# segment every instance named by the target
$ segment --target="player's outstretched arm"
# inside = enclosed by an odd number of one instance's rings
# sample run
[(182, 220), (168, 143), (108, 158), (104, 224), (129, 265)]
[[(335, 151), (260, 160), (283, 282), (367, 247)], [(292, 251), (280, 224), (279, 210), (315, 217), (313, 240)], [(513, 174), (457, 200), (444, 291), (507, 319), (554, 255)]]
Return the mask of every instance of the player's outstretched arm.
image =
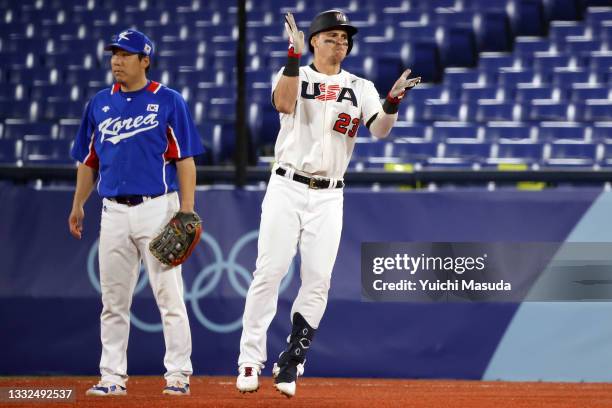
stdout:
[(196, 177), (196, 169), (193, 157), (190, 157), (176, 161), (176, 164), (180, 195), (180, 211), (186, 213), (190, 213), (194, 212)]
[(288, 61), (284, 68), (283, 74), (277, 84), (273, 95), (275, 108), (281, 113), (292, 114), (295, 108), (298, 93), (299, 81), (299, 71), (301, 55), (304, 49), (304, 33), (298, 29), (293, 16), (290, 12), (285, 15), (285, 29), (289, 38)]
[(372, 135), (379, 138), (383, 138), (387, 136), (397, 120), (398, 115), (399, 105), (408, 90), (414, 87), (420, 83), (422, 77), (408, 78), (412, 70), (408, 69), (402, 73), (389, 92), (382, 106), (382, 110), (378, 113), (376, 117), (370, 125), (369, 129)]
[(80, 163), (77, 170), (77, 178), (75, 194), (74, 195), (72, 209), (68, 221), (70, 233), (77, 239), (81, 239), (82, 233), (84, 214), (83, 206), (92, 192), (97, 174), (96, 170), (84, 164)]

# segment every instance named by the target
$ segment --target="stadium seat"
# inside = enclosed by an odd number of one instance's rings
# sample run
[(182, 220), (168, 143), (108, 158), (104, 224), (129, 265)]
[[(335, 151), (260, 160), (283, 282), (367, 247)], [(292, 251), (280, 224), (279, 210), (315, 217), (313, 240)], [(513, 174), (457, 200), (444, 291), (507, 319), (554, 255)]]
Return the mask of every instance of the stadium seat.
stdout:
[(544, 145), (543, 143), (525, 142), (502, 141), (496, 146), (497, 154), (496, 158), (501, 159), (521, 159), (521, 161), (528, 163), (537, 163), (541, 161), (543, 156)]
[[(478, 46), (479, 50), (486, 52), (506, 52), (511, 50), (513, 42), (513, 36), (508, 15), (504, 9), (491, 9), (487, 10), (483, 7), (474, 9), (477, 13), (477, 19), (475, 23), (475, 31), (477, 38)], [(495, 3), (495, 1), (489, 3)]]
[(486, 161), (490, 156), (491, 144), (486, 142), (460, 142), (450, 141), (444, 144), (443, 153), (443, 157), (468, 160), (474, 163), (481, 163)]
[(463, 139), (471, 139), (475, 140), (479, 139), (479, 128), (476, 124), (468, 122), (434, 122), (432, 129), (432, 141), (447, 141), (458, 138)]
[(545, 163), (549, 166), (570, 166), (589, 167), (596, 163), (596, 159), (597, 145), (581, 142), (562, 141), (551, 144), (550, 157)]
[(29, 100), (23, 100), (21, 101), (0, 101), (0, 119), (13, 118), (32, 119), (33, 114), (32, 109), (32, 102)]
[(553, 99), (555, 95), (555, 89), (547, 85), (519, 84), (518, 84), (514, 94), (514, 100), (518, 102), (524, 103), (528, 103), (536, 99)]
[[(442, 39), (439, 44), (441, 57), (441, 62), (444, 67), (472, 67), (476, 66), (478, 59), (478, 53), (475, 35), (471, 25), (471, 12), (470, 15), (470, 21), (469, 25), (454, 25), (446, 26), (442, 31)], [(452, 13), (441, 13), (436, 15), (446, 15), (450, 16), (463, 14), (454, 12)]]
[(395, 141), (392, 146), (392, 156), (400, 159), (400, 161), (409, 163), (422, 162), (426, 162), (429, 158), (438, 156), (437, 155), (438, 144), (434, 142), (409, 142)]
[(548, 20), (565, 20), (570, 21), (581, 20), (583, 16), (583, 3), (579, 0), (549, 0), (543, 2)]
[(593, 123), (592, 132), (592, 139), (594, 142), (607, 141), (612, 141), (612, 121), (607, 122), (597, 122)]
[(32, 136), (25, 139), (23, 143), (23, 150), (22, 155), (24, 164), (70, 164), (75, 162), (70, 156), (71, 141), (67, 140), (53, 140)]
[(27, 135), (38, 135), (45, 136), (50, 139), (53, 137), (53, 123), (49, 122), (41, 122), (43, 121), (31, 122), (26, 119), (11, 119), (13, 118), (5, 120), (2, 138), (5, 139), (17, 140), (22, 139)]
[(525, 141), (529, 140), (533, 142), (534, 138), (531, 133), (531, 127), (529, 124), (522, 122), (501, 122), (490, 122), (486, 125), (484, 130), (485, 136), (485, 140), (492, 142), (497, 141)]
[(367, 159), (373, 157), (388, 157), (387, 151), (391, 149), (387, 147), (389, 144), (382, 141), (373, 140), (370, 138), (358, 137), (355, 141), (355, 145), (353, 153), (352, 158), (356, 160), (360, 160)]
[(572, 102), (580, 103), (588, 99), (612, 99), (612, 95), (610, 95), (610, 89), (600, 84), (578, 83), (573, 83), (570, 92), (570, 98)]
[(465, 119), (465, 115), (462, 111), (463, 104), (457, 101), (449, 102), (442, 100), (435, 100), (431, 99), (426, 101), (423, 106), (418, 106), (415, 112), (419, 112), (415, 116), (415, 120), (420, 121), (461, 121)]
[(270, 151), (276, 140), (280, 127), (278, 111), (270, 104), (251, 104), (248, 113), (248, 124), (254, 146), (267, 146)]
[(514, 66), (514, 55), (504, 52), (481, 52), (479, 59), (479, 69), (486, 71), (497, 71), (501, 68), (510, 68)]
[(76, 136), (78, 132), (81, 123), (81, 119), (60, 119), (59, 122), (57, 138), (64, 140), (73, 140)]
[(21, 158), (22, 141), (16, 140), (0, 139), (0, 163), (7, 164), (16, 164)]
[(576, 104), (576, 119), (579, 120), (588, 122), (597, 121), (612, 121), (612, 100), (608, 99), (590, 99), (592, 100), (587, 100), (582, 104)]
[(475, 105), (471, 104), (468, 109), (468, 114), (469, 120), (474, 120), (477, 122), (502, 121), (513, 121), (519, 119), (517, 111), (514, 103), (494, 100), (478, 100)]
[(490, 85), (483, 85), (476, 83), (463, 83), (462, 86), (460, 98), (462, 102), (471, 102), (475, 103), (478, 99), (502, 99), (503, 89), (500, 90), (498, 87)]
[(38, 102), (38, 113), (37, 117), (47, 120), (50, 120), (62, 118), (81, 118), (85, 108), (85, 103), (78, 101), (73, 101), (61, 99), (51, 99), (47, 100), (42, 100)]
[(555, 142), (559, 140), (571, 140), (587, 142), (586, 135), (586, 128), (582, 123), (576, 122), (541, 122), (539, 126), (538, 136), (538, 140), (542, 142)]
[(563, 101), (544, 99), (535, 99), (526, 104), (523, 113), (524, 119), (535, 121), (564, 121), (573, 120), (574, 118), (569, 116), (571, 112), (569, 109), (570, 105)]

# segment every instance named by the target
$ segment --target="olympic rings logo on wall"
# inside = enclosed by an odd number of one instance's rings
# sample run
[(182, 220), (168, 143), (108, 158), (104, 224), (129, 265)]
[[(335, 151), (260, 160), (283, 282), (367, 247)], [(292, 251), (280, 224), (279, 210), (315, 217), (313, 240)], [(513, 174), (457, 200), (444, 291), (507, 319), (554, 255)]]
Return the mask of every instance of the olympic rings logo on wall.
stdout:
[[(250, 285), (252, 278), (252, 273), (237, 262), (237, 258), (242, 249), (251, 241), (256, 241), (258, 236), (258, 230), (254, 230), (245, 234), (235, 242), (229, 253), (227, 261), (225, 260), (220, 245), (214, 237), (206, 232), (202, 232), (200, 244), (206, 244), (212, 252), (215, 260), (201, 269), (194, 280), (190, 291), (186, 286), (184, 292), (184, 301), (191, 306), (193, 313), (202, 326), (214, 332), (221, 333), (229, 333), (242, 328), (242, 315), (230, 323), (217, 323), (206, 316), (199, 305), (199, 300), (207, 296), (215, 290), (226, 270), (228, 279), (232, 288), (242, 297), (246, 297), (248, 286), (241, 284), (238, 275)], [(101, 294), (99, 278), (97, 271), (98, 240), (95, 240), (89, 252), (87, 262), (87, 272), (91, 283), (97, 292)], [(162, 331), (162, 323), (149, 323), (142, 320), (131, 311), (131, 323), (136, 327), (147, 332), (157, 332)], [(148, 274), (143, 272), (145, 268), (141, 265), (138, 282), (135, 287), (134, 295), (140, 293), (148, 284)], [(287, 274), (281, 283), (280, 290), (281, 294), (288, 287), (293, 277), (295, 267), (292, 261)]]

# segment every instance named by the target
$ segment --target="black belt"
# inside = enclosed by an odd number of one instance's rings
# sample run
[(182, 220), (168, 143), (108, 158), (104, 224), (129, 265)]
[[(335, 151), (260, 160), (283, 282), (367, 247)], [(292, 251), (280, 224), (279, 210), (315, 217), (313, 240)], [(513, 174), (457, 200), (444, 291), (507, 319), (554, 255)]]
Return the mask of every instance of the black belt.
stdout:
[[(309, 188), (316, 189), (325, 189), (329, 188), (330, 184), (330, 180), (304, 176), (296, 173), (294, 173), (292, 179), (295, 181), (308, 185)], [(275, 173), (281, 176), (285, 176), (287, 170), (280, 167), (276, 169)], [(344, 188), (344, 183), (342, 180), (338, 180), (336, 184), (335, 188)]]
[(125, 205), (130, 206), (135, 206), (143, 203), (147, 199), (152, 199), (161, 196), (162, 194), (147, 196), (137, 195), (129, 195), (123, 196), (109, 197), (109, 200)]

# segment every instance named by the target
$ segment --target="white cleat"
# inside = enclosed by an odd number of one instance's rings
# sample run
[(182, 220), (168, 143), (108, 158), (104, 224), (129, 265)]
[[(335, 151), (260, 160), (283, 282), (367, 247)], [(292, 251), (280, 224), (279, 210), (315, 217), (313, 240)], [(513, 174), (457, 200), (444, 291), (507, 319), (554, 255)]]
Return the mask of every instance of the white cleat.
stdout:
[[(296, 392), (296, 381), (286, 382), (276, 382), (276, 380), (274, 385), (277, 390), (282, 394), (289, 398), (294, 396)], [(298, 376), (302, 376), (304, 372), (304, 364), (298, 364), (295, 368), (295, 380)], [(277, 363), (275, 363), (272, 372), (275, 379), (279, 376), (281, 370)]]
[(294, 382), (286, 383), (277, 383), (275, 384), (275, 388), (282, 394), (289, 398), (293, 397), (295, 395), (296, 389), (296, 385), (295, 380)]
[(99, 383), (87, 390), (86, 393), (87, 396), (124, 396), (128, 394), (126, 388), (116, 384), (105, 382), (99, 382)]
[(259, 389), (259, 384), (258, 377), (260, 373), (260, 368), (253, 365), (244, 364), (239, 367), (239, 374), (236, 381), (236, 386), (239, 391), (243, 393), (248, 393), (255, 392)]

